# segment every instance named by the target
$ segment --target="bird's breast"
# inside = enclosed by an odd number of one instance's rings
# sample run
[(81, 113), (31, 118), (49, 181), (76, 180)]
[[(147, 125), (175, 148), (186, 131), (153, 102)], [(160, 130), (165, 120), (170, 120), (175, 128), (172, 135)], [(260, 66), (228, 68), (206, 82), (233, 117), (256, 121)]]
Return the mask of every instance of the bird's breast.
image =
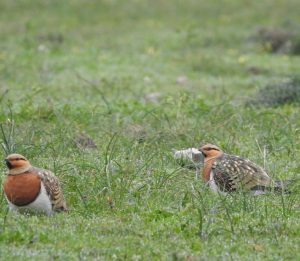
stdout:
[(41, 181), (38, 175), (34, 173), (27, 172), (22, 174), (14, 175), (10, 175), (6, 176), (6, 177), (3, 184), (3, 188), (7, 199), (13, 204), (17, 206), (24, 206), (29, 204), (35, 200), (39, 194), (40, 192), (41, 185)]
[(210, 176), (213, 162), (213, 160), (208, 160), (204, 163), (203, 174), (203, 178), (205, 182), (208, 182), (210, 180)]

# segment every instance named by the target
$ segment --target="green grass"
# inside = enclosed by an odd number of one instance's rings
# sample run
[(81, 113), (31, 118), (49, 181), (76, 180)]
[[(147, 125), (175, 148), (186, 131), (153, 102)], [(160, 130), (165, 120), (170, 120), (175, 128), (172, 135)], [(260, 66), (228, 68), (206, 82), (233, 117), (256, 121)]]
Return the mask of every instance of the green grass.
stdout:
[[(300, 57), (266, 53), (252, 38), (259, 27), (292, 27), (299, 24), (299, 1), (242, 1), (234, 0), (214, 1), (108, 1), (18, 1), (0, 0), (0, 120), (7, 134), (13, 120), (15, 129), (13, 139), (15, 152), (22, 153), (35, 165), (53, 170), (60, 178), (71, 213), (45, 217), (8, 214), (4, 196), (0, 196), (0, 260), (300, 260), (300, 195), (298, 191), (288, 195), (268, 195), (256, 197), (239, 193), (221, 197), (210, 192), (195, 176), (194, 171), (180, 168), (172, 157), (172, 150), (196, 146), (202, 141), (208, 141), (222, 147), (226, 152), (245, 156), (264, 166), (274, 178), (292, 178), (295, 173), (300, 173), (299, 105), (285, 105), (275, 108), (250, 108), (243, 105), (248, 97), (264, 86), (298, 74), (300, 69)], [(80, 132), (89, 135), (97, 145), (97, 149), (77, 147), (76, 141)], [(147, 101), (147, 95), (158, 92), (160, 96), (155, 102)], [(188, 78), (181, 84), (176, 83), (179, 76)], [(0, 166), (3, 179), (6, 170), (4, 164)], [(249, 68), (255, 68), (261, 73), (253, 74)], [(1, 151), (1, 159), (6, 154)]]

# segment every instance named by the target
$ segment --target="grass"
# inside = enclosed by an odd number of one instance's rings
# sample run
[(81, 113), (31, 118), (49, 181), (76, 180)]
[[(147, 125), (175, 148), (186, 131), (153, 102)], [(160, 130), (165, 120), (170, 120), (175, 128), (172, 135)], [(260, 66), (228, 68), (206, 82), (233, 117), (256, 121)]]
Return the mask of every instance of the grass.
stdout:
[[(299, 25), (298, 1), (271, 1), (249, 2), (230, 0), (216, 2), (206, 1), (78, 1), (16, 1), (0, 0), (0, 96), (1, 108), (0, 119), (4, 131), (9, 136), (14, 121), (14, 134), (10, 140), (16, 152), (24, 154), (35, 165), (53, 170), (62, 182), (70, 212), (51, 217), (14, 215), (8, 213), (4, 197), (0, 196), (0, 258), (4, 260), (248, 260), (299, 260), (300, 246), (299, 191), (286, 195), (268, 195), (257, 197), (238, 193), (222, 197), (211, 192), (196, 178), (194, 171), (180, 168), (172, 157), (172, 150), (195, 146), (204, 140), (218, 145), (228, 152), (247, 157), (265, 167), (274, 178), (291, 178), (300, 171), (299, 105), (282, 105), (275, 108), (251, 107), (243, 106), (248, 97), (264, 86), (298, 74), (300, 67), (299, 56), (275, 55), (266, 52), (250, 39), (259, 26), (280, 28), (288, 24)], [(84, 148), (76, 142), (83, 133), (92, 139), (98, 148)], [(147, 96), (158, 92), (160, 96), (151, 100)], [(7, 170), (1, 165), (2, 178)], [(1, 157), (5, 158), (5, 152), (1, 151)]]

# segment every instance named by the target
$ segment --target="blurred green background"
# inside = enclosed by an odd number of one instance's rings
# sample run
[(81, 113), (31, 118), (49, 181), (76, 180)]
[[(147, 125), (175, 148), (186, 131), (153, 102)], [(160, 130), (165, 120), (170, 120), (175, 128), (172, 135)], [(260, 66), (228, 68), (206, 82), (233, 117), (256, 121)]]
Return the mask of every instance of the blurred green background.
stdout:
[[(16, 1), (0, 0), (0, 119), (3, 131), (0, 135), (4, 149), (0, 157), (12, 151), (22, 153), (35, 165), (53, 170), (60, 179), (70, 208), (70, 213), (48, 217), (14, 215), (8, 214), (5, 199), (1, 196), (0, 219), (0, 258), (4, 260), (252, 260), (299, 260), (299, 191), (289, 195), (269, 195), (257, 197), (237, 193), (226, 197), (220, 197), (207, 190), (201, 180), (195, 180), (194, 171), (182, 168), (173, 160), (172, 149), (196, 147), (202, 140), (217, 144), (227, 152), (247, 157), (265, 167), (273, 178), (291, 178), (300, 171), (299, 104), (295, 103), (245, 105), (249, 99), (265, 98), (280, 82), (281, 92), (275, 92), (275, 101), (284, 91), (285, 82), (298, 76), (300, 67), (299, 50), (299, 2), (295, 0), (240, 1), (236, 0), (214, 1), (179, 0), (143, 1), (139, 0), (123, 1)], [(297, 97), (299, 87), (297, 82), (293, 87)], [(2, 164), (1, 171), (3, 178), (6, 170)], [(256, 92), (266, 88), (262, 95)]]

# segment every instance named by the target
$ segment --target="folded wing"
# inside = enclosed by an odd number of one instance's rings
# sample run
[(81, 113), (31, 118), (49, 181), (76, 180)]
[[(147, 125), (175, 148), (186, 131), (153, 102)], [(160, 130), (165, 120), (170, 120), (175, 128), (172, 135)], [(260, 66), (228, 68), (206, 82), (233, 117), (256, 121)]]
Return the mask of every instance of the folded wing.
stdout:
[(56, 211), (66, 211), (67, 209), (66, 203), (63, 194), (62, 190), (60, 186), (58, 178), (51, 172), (51, 171), (43, 169), (35, 168), (34, 169), (40, 177), (50, 198), (52, 205), (53, 210)]
[(238, 189), (243, 189), (250, 190), (257, 186), (268, 187), (272, 185), (273, 183), (272, 179), (269, 176), (263, 169), (254, 163), (247, 159), (232, 155), (224, 154), (223, 156), (215, 160), (212, 167), (212, 170), (214, 177), (215, 182), (221, 191), (225, 191), (227, 192), (234, 191)]

